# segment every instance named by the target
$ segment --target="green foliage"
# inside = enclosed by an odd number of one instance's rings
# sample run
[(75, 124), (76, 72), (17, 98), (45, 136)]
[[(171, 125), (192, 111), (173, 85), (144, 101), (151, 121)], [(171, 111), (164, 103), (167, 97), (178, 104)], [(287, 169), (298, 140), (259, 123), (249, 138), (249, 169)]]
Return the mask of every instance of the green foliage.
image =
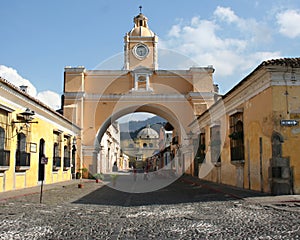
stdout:
[(98, 179), (103, 180), (104, 178), (103, 174), (101, 173), (97, 173), (92, 176), (96, 179)]

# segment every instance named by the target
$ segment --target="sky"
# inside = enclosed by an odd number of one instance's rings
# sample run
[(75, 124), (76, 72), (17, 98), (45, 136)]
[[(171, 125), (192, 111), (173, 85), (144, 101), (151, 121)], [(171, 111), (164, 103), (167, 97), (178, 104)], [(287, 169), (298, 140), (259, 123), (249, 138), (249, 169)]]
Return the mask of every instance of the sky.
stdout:
[[(0, 2), (1, 19), (0, 24), (1, 33), (0, 42), (0, 75), (17, 86), (24, 85), (29, 86), (29, 93), (55, 109), (60, 108), (60, 97), (63, 92), (63, 75), (65, 66), (84, 66), (90, 70), (103, 66), (113, 58), (121, 59), (123, 52), (125, 33), (131, 30), (133, 26), (133, 17), (139, 13), (139, 6), (142, 5), (142, 13), (147, 16), (150, 29), (159, 36), (159, 48), (165, 50), (172, 51), (192, 61), (177, 63), (169, 67), (167, 63), (159, 62), (159, 68), (168, 69), (187, 69), (191, 66), (206, 66), (211, 65), (215, 68), (214, 82), (219, 85), (220, 93), (224, 94), (256, 68), (262, 61), (275, 58), (288, 57), (299, 57), (300, 43), (300, 0), (266, 0), (262, 1), (248, 0), (191, 0), (187, 1), (177, 0), (168, 1), (148, 0), (90, 0), (86, 1), (80, 0), (10, 0)], [(114, 65), (117, 69), (122, 69), (122, 63)]]

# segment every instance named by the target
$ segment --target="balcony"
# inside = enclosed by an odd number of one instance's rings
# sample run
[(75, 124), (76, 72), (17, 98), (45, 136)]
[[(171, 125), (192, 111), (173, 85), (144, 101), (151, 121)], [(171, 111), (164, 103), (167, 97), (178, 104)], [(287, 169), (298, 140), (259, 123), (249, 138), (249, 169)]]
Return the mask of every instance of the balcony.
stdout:
[(5, 171), (9, 169), (10, 163), (10, 151), (4, 150), (0, 150), (0, 172), (3, 171)]
[(59, 155), (58, 157), (54, 157), (53, 160), (53, 171), (58, 171), (61, 167), (61, 158)]
[(70, 158), (68, 157), (64, 157), (64, 164), (63, 169), (66, 170), (70, 169), (71, 165)]
[(30, 153), (28, 153), (24, 151), (16, 151), (16, 171), (24, 171), (29, 169), (30, 167)]

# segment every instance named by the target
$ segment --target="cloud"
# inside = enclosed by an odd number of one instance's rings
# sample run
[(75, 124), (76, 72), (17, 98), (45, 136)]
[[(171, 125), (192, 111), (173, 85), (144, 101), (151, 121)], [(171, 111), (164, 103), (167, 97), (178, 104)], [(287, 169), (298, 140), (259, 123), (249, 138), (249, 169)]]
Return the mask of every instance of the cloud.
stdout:
[(37, 99), (38, 99), (47, 105), (54, 109), (59, 109), (60, 107), (60, 100), (61, 102), (60, 96), (56, 93), (52, 91), (46, 90), (48, 91), (39, 92), (37, 95)]
[(234, 22), (238, 22), (239, 21), (239, 17), (234, 13), (235, 12), (230, 9), (232, 8), (227, 8), (218, 6), (214, 12), (214, 15), (222, 20), (230, 23)]
[[(212, 15), (211, 19), (202, 19), (197, 16), (191, 18), (189, 22), (182, 21), (178, 24), (174, 25), (164, 38), (160, 38), (160, 47), (167, 49), (173, 49), (186, 56), (188, 56), (199, 66), (213, 65), (216, 70), (215, 77), (218, 83), (224, 83), (224, 89), (228, 90), (239, 80), (241, 76), (245, 77), (253, 69), (264, 60), (281, 56), (279, 51), (264, 51), (265, 44), (271, 41), (271, 31), (265, 23), (258, 22), (254, 19), (245, 19), (238, 16), (232, 9), (218, 6), (215, 10)], [(189, 68), (191, 64), (184, 67)], [(188, 60), (184, 62), (190, 63)], [(238, 77), (239, 79), (233, 79)]]
[(300, 36), (300, 24), (299, 26), (300, 18), (300, 11), (299, 9), (297, 10), (288, 10), (278, 13), (276, 17), (277, 21), (277, 23), (279, 26), (279, 32), (283, 35), (289, 38), (295, 38)]
[(271, 31), (266, 24), (262, 22), (258, 22), (257, 20), (250, 18), (250, 19), (238, 17), (235, 13), (231, 8), (227, 7), (222, 7), (218, 6), (214, 12), (213, 15), (214, 16), (216, 21), (222, 24), (227, 23), (227, 24), (231, 24), (231, 29), (229, 29), (229, 31), (233, 31), (235, 27), (237, 29), (236, 30), (242, 33), (244, 38), (247, 38), (248, 41), (253, 43), (258, 42), (262, 42), (266, 43), (271, 41)]
[(16, 86), (19, 87), (23, 85), (28, 87), (27, 92), (28, 90), (28, 94), (35, 98), (36, 98), (47, 105), (51, 108), (55, 110), (59, 108), (60, 108), (60, 98), (59, 94), (56, 93), (51, 91), (44, 91), (39, 93), (38, 94), (36, 89), (32, 83), (28, 80), (24, 78), (20, 75), (18, 74), (17, 70), (14, 69), (10, 67), (8, 67), (4, 65), (0, 65), (0, 76)]
[(19, 87), (23, 85), (26, 86), (28, 86), (28, 92), (30, 95), (35, 97), (37, 93), (37, 91), (33, 84), (28, 80), (22, 77), (18, 74), (17, 70), (14, 69), (3, 65), (0, 65), (0, 76), (16, 86)]

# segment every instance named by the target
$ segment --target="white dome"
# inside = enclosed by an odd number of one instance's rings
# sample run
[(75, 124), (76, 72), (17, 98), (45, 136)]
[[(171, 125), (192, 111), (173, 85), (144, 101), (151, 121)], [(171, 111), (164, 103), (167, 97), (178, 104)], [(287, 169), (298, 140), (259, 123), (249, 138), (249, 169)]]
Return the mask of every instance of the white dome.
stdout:
[(137, 135), (137, 138), (148, 139), (155, 139), (159, 138), (159, 136), (157, 132), (153, 129), (149, 126), (151, 125), (147, 125), (147, 127), (142, 129)]

